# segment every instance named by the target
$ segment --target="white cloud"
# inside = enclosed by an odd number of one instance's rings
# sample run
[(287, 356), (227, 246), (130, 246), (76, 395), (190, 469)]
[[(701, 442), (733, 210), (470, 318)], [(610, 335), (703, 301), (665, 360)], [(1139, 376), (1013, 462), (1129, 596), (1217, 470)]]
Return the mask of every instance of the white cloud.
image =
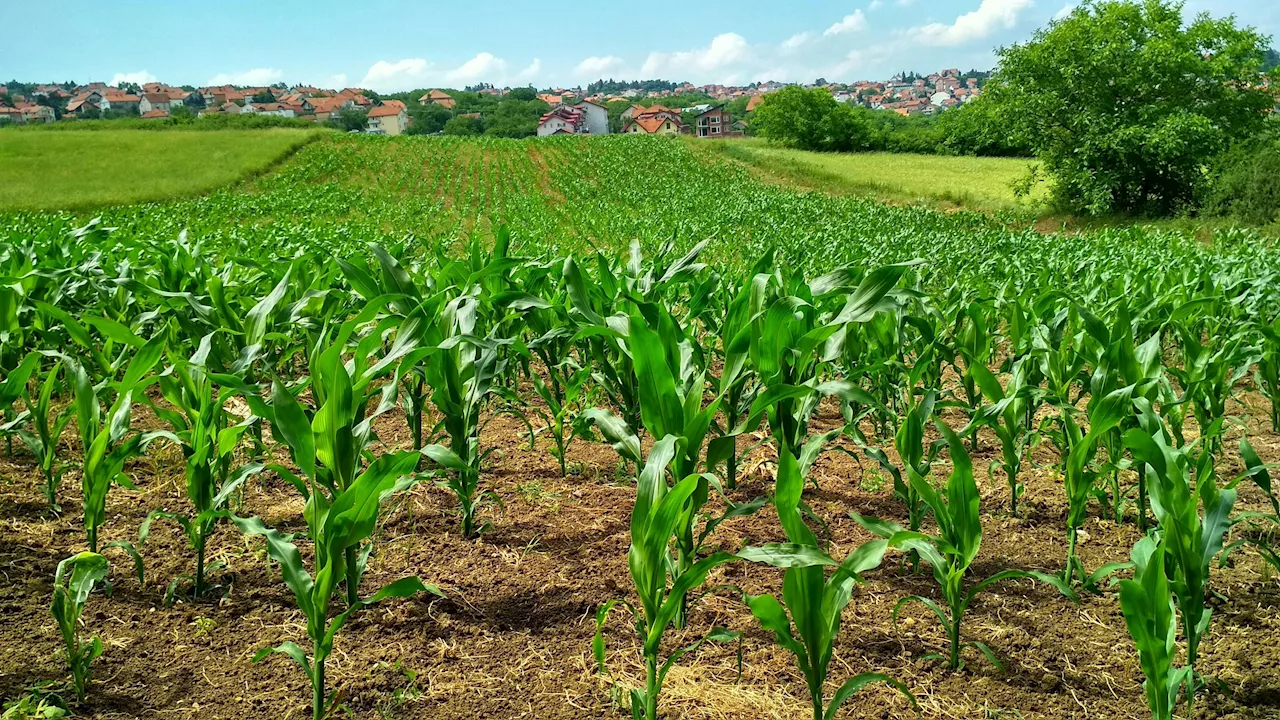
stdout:
[(541, 61), (536, 58), (527, 66), (514, 74), (510, 73), (507, 61), (487, 52), (482, 52), (456, 67), (441, 67), (421, 58), (408, 58), (395, 61), (380, 60), (371, 66), (360, 83), (360, 86), (380, 92), (395, 92), (431, 86), (461, 87), (482, 82), (489, 82), (499, 86), (510, 84), (524, 84), (534, 79), (541, 71)]
[[(720, 76), (749, 56), (749, 47), (746, 39), (735, 33), (725, 33), (715, 37), (708, 47), (695, 50), (670, 53), (651, 52), (640, 71), (643, 77), (683, 77), (694, 76), (700, 79), (707, 79), (712, 76)], [(733, 82), (732, 76), (721, 77), (720, 82)]]
[(978, 9), (957, 17), (953, 24), (933, 23), (909, 31), (916, 40), (924, 45), (955, 46), (986, 37), (997, 30), (1013, 28), (1020, 13), (1032, 4), (1032, 0), (983, 0)]
[(227, 73), (220, 73), (210, 78), (207, 84), (212, 86), (223, 85), (252, 86), (265, 86), (283, 81), (284, 74), (282, 70), (273, 68), (256, 68), (247, 71)]
[(1053, 17), (1052, 19), (1056, 21), (1060, 21), (1070, 16), (1077, 6), (1073, 3), (1069, 3), (1063, 6)]
[(611, 56), (592, 56), (584, 59), (576, 66), (575, 73), (580, 76), (593, 77), (601, 77), (620, 68), (623, 62), (619, 57)]
[(862, 10), (859, 9), (826, 29), (822, 35), (829, 36), (853, 32), (860, 32), (866, 30), (868, 25), (865, 15)]
[(868, 11), (874, 11), (882, 8), (884, 4), (882, 0), (873, 0), (868, 6)]
[(127, 73), (116, 73), (112, 78), (108, 84), (113, 87), (117, 87), (122, 83), (129, 83), (141, 85), (148, 83), (157, 82), (157, 77), (145, 70)]
[(798, 51), (811, 43), (815, 36), (814, 33), (805, 31), (791, 36), (780, 45), (780, 50), (785, 54), (793, 53)]

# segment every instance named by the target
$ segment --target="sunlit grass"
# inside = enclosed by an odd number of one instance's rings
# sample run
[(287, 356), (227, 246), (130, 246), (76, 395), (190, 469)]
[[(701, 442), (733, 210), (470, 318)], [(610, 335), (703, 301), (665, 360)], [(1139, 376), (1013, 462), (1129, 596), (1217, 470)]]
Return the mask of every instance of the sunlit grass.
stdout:
[(0, 132), (0, 210), (68, 210), (175, 198), (205, 193), (265, 170), (317, 135), (318, 131), (284, 129), (187, 132), (140, 131), (134, 130), (43, 132)]
[(1035, 161), (1027, 159), (882, 153), (817, 153), (776, 147), (757, 140), (719, 142), (717, 149), (729, 157), (749, 164), (768, 174), (811, 188), (832, 192), (870, 195), (891, 202), (917, 202), (984, 211), (1014, 210), (1039, 211), (1047, 193), (1043, 183), (1037, 184), (1028, 197), (1020, 198), (1014, 194), (1014, 183), (1027, 175)]

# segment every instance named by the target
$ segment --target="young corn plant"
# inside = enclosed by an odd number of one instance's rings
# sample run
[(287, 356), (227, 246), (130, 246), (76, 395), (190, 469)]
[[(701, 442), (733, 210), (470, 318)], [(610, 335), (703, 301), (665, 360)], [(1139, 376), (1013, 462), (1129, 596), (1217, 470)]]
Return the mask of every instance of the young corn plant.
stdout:
[(1187, 644), (1187, 664), (1189, 675), (1186, 692), (1187, 709), (1190, 716), (1196, 694), (1205, 685), (1194, 671), (1201, 643), (1209, 628), (1213, 609), (1206, 604), (1210, 566), (1223, 548), (1224, 536), (1231, 524), (1230, 516), (1238, 493), (1233, 487), (1218, 489), (1212, 454), (1206, 450), (1195, 456), (1189, 448), (1171, 448), (1163, 431), (1152, 433), (1144, 429), (1133, 429), (1125, 434), (1125, 444), (1137, 462), (1145, 463), (1150, 469), (1151, 503), (1168, 557), (1170, 585), (1181, 617), (1183, 634)]
[[(620, 602), (630, 611), (643, 644), (642, 653), (646, 670), (645, 687), (630, 692), (631, 710), (633, 720), (657, 720), (659, 696), (666, 676), (676, 661), (708, 640), (723, 642), (737, 639), (737, 633), (716, 627), (707, 636), (688, 646), (671, 653), (664, 662), (660, 656), (664, 633), (684, 607), (687, 594), (702, 585), (710, 571), (717, 566), (738, 559), (736, 555), (720, 552), (698, 560), (680, 575), (670, 572), (672, 560), (669, 547), (690, 499), (705, 480), (697, 475), (686, 476), (669, 489), (665, 476), (678, 454), (679, 439), (667, 435), (653, 445), (637, 480), (637, 492), (630, 525), (631, 544), (628, 555), (628, 564), (640, 607), (626, 600), (611, 600), (597, 610), (597, 630), (593, 640), (593, 650), (600, 672), (607, 675), (603, 629), (610, 612)], [(615, 418), (619, 432), (625, 432), (625, 423)]]
[[(1245, 466), (1245, 471), (1228, 485), (1234, 489), (1242, 480), (1249, 479), (1265, 494), (1271, 506), (1271, 512), (1258, 512), (1248, 511), (1237, 514), (1231, 521), (1232, 526), (1245, 523), (1253, 533), (1247, 533), (1227, 546), (1220, 557), (1220, 564), (1225, 565), (1229, 555), (1247, 544), (1257, 550), (1262, 559), (1274, 569), (1280, 572), (1280, 553), (1267, 541), (1280, 527), (1280, 501), (1273, 490), (1269, 469), (1276, 466), (1264, 464), (1246, 437), (1242, 437), (1239, 442), (1240, 454)], [(1260, 521), (1263, 527), (1258, 527)]]
[(422, 448), (423, 455), (449, 472), (446, 484), (458, 499), (463, 537), (473, 538), (483, 532), (484, 525), (477, 524), (479, 482), (482, 462), (492, 450), (482, 451), (480, 446), (481, 418), (496, 398), (503, 400), (510, 406), (518, 405), (519, 400), (510, 389), (495, 382), (505, 372), (506, 361), (499, 353), (500, 347), (514, 343), (513, 339), (499, 336), (497, 327), (486, 337), (475, 337), (478, 297), (464, 294), (445, 305), (441, 320), (446, 339), (426, 359), (422, 368), (431, 388), (431, 399), (441, 416), (440, 425), (449, 438), (449, 446), (431, 444)]
[(1088, 410), (1089, 430), (1087, 434), (1083, 434), (1070, 415), (1063, 415), (1063, 431), (1071, 450), (1066, 460), (1063, 481), (1068, 501), (1067, 530), (1067, 555), (1063, 579), (1070, 587), (1078, 580), (1087, 588), (1095, 585), (1097, 580), (1119, 566), (1107, 565), (1090, 575), (1086, 571), (1076, 552), (1079, 531), (1085, 522), (1089, 498), (1094, 495), (1100, 473), (1093, 463), (1101, 439), (1119, 427), (1121, 423), (1133, 413), (1133, 387), (1125, 387), (1113, 391), (1091, 402)]
[[(162, 438), (180, 447), (185, 460), (186, 492), (193, 510), (190, 516), (163, 510), (151, 512), (139, 529), (139, 543), (146, 543), (152, 522), (158, 518), (173, 520), (181, 526), (196, 557), (196, 568), (192, 576), (194, 597), (202, 598), (207, 591), (206, 545), (219, 520), (228, 517), (227, 502), (247, 478), (264, 470), (261, 463), (249, 463), (232, 471), (233, 454), (243, 435), (258, 419), (253, 417), (232, 425), (226, 405), (235, 393), (217, 389), (206, 367), (213, 335), (203, 337), (196, 353), (186, 360), (175, 360), (170, 368), (159, 377), (158, 384), (167, 407), (150, 403), (156, 415), (170, 426), (171, 430), (148, 433), (144, 436), (144, 445)], [(179, 579), (175, 577), (167, 594), (172, 598)]]
[[(893, 495), (902, 502), (907, 512), (908, 530), (919, 531), (930, 509), (909, 480), (914, 475), (926, 480), (930, 477), (932, 464), (942, 449), (946, 447), (945, 439), (937, 440), (926, 447), (924, 435), (925, 424), (932, 420), (937, 400), (937, 391), (927, 391), (920, 400), (911, 406), (903, 416), (899, 416), (894, 437), (894, 445), (901, 462), (901, 467), (892, 463), (887, 454), (879, 448), (867, 444), (858, 433), (855, 438), (865, 455), (874, 460), (893, 478)], [(918, 558), (912, 553), (913, 566)]]
[[(364, 608), (390, 598), (405, 598), (423, 592), (442, 596), (439, 589), (424, 584), (418, 577), (406, 577), (385, 586), (366, 599), (349, 602), (342, 612), (330, 618), (330, 605), (343, 578), (350, 580), (348, 564), (355, 550), (370, 546), (382, 502), (409, 487), (417, 480), (418, 453), (401, 452), (381, 456), (348, 485), (327, 496), (312, 480), (304, 515), (314, 547), (313, 571), (309, 572), (296, 545), (286, 536), (266, 526), (257, 518), (231, 517), (232, 521), (243, 533), (265, 537), (268, 555), (279, 563), (284, 580), (306, 618), (306, 633), (311, 645), (310, 655), (292, 640), (260, 651), (253, 658), (257, 663), (273, 653), (286, 654), (303, 669), (312, 686), (312, 719), (319, 720), (331, 717), (336, 710), (339, 694), (327, 695), (325, 665), (333, 650), (335, 636), (353, 614)], [(289, 434), (299, 434), (304, 428), (294, 427)]]
[(1175, 667), (1177, 626), (1174, 598), (1166, 571), (1166, 545), (1162, 539), (1158, 544), (1153, 537), (1145, 537), (1136, 544), (1131, 555), (1135, 571), (1133, 579), (1119, 581), (1118, 599), (1125, 622), (1139, 655), (1140, 666), (1145, 677), (1144, 689), (1153, 720), (1172, 720), (1182, 686), (1191, 681), (1191, 667)]
[[(883, 682), (895, 687), (915, 705), (914, 697), (903, 683), (880, 673), (863, 673), (845, 680), (827, 704), (823, 692), (843, 611), (850, 601), (855, 583), (861, 581), (861, 574), (879, 566), (887, 546), (887, 540), (875, 540), (858, 547), (842, 562), (837, 562), (819, 548), (818, 538), (804, 523), (801, 508), (801, 497), (805, 483), (798, 461), (787, 452), (780, 457), (776, 493), (774, 503), (790, 544), (786, 546), (767, 546), (744, 549), (739, 555), (785, 568), (782, 601), (770, 594), (746, 595), (746, 601), (753, 614), (765, 630), (772, 631), (778, 643), (793, 654), (804, 677), (809, 692), (814, 720), (831, 720), (847, 700), (869, 684)], [(827, 577), (826, 566), (834, 566), (836, 571)]]
[(51, 612), (57, 623), (63, 639), (65, 656), (71, 671), (76, 696), (82, 702), (85, 698), (91, 663), (103, 653), (103, 645), (100, 638), (95, 636), (88, 640), (81, 637), (80, 620), (87, 600), (97, 583), (104, 580), (108, 571), (108, 562), (103, 556), (92, 552), (84, 552), (60, 561), (55, 574)]
[(992, 477), (997, 466), (1004, 472), (1011, 493), (1010, 514), (1016, 518), (1018, 501), (1025, 489), (1018, 478), (1028, 446), (1036, 438), (1025, 419), (1036, 410), (1042, 396), (1040, 389), (1029, 382), (1030, 357), (1013, 362), (1007, 387), (1002, 387), (997, 377), (986, 366), (975, 364), (968, 369), (981, 394), (991, 403), (980, 408), (966, 431), (977, 432), (978, 427), (986, 425), (992, 428), (1000, 441), (1002, 454), (1001, 458), (992, 462), (988, 472)]
[[(535, 373), (532, 378), (535, 391), (546, 406), (534, 409), (542, 417), (547, 426), (541, 430), (548, 433), (554, 445), (552, 453), (558, 462), (562, 478), (567, 477), (567, 449), (576, 436), (575, 429), (580, 410), (580, 403), (592, 371), (586, 368), (579, 368), (571, 358), (566, 358), (561, 364), (578, 368), (562, 380), (557, 379), (553, 384), (549, 384)], [(558, 374), (553, 371), (553, 378)]]
[(973, 476), (971, 459), (963, 446), (961, 437), (942, 422), (936, 424), (948, 442), (953, 470), (947, 485), (945, 498), (922, 478), (915, 476), (911, 478), (919, 494), (932, 509), (939, 528), (937, 537), (907, 530), (895, 524), (852, 514), (853, 519), (870, 532), (886, 539), (890, 547), (916, 551), (930, 565), (943, 596), (945, 608), (929, 598), (917, 595), (903, 598), (896, 603), (892, 613), (895, 626), (901, 607), (913, 602), (922, 604), (938, 617), (949, 638), (948, 667), (955, 671), (963, 667), (962, 648), (970, 646), (980, 651), (998, 668), (1002, 668), (993, 651), (981, 641), (963, 642), (961, 633), (964, 614), (981, 591), (997, 582), (1020, 578), (1037, 580), (1058, 589), (1063, 595), (1074, 600), (1076, 596), (1061, 578), (1035, 571), (1009, 570), (1001, 571), (966, 588), (967, 573), (980, 548), (982, 531), (979, 514), (980, 499)]
[(58, 494), (65, 468), (58, 462), (57, 446), (63, 432), (72, 419), (75, 411), (75, 404), (69, 405), (56, 415), (52, 408), (53, 393), (62, 387), (59, 376), (63, 371), (63, 364), (58, 362), (46, 372), (35, 401), (30, 406), (31, 430), (19, 429), (18, 434), (36, 460), (44, 480), (44, 491), (51, 512), (60, 512), (57, 500)]
[(18, 414), (14, 409), (16, 401), (26, 395), (28, 382), (33, 373), (37, 371), (41, 357), (39, 353), (32, 352), (25, 355), (16, 368), (6, 374), (3, 383), (0, 383), (0, 409), (3, 413), (3, 418), (0, 422), (0, 435), (6, 439), (6, 455), (12, 455), (12, 435), (19, 434), (29, 415), (29, 410)]
[[(164, 336), (159, 334), (141, 348), (129, 364), (124, 378), (117, 386), (116, 399), (103, 419), (100, 397), (101, 388), (93, 384), (83, 366), (67, 357), (63, 358), (71, 373), (75, 397), (76, 417), (84, 454), (82, 466), (83, 516), (87, 544), (90, 552), (99, 552), (98, 533), (106, 518), (106, 498), (111, 485), (117, 482), (128, 487), (133, 486), (122, 470), (127, 461), (142, 454), (144, 444), (140, 435), (129, 435), (133, 394), (163, 354)], [(120, 544), (127, 549), (132, 550), (131, 546)]]
[[(315, 356), (309, 385), (319, 408), (311, 419), (292, 393), (278, 381), (273, 382), (272, 403), (267, 405), (251, 397), (255, 413), (271, 422), (273, 435), (284, 441), (301, 473), (301, 477), (277, 463), (266, 466), (295, 486), (309, 504), (332, 504), (355, 483), (365, 467), (373, 463), (368, 447), (373, 437), (372, 421), (394, 405), (395, 383), (386, 383), (378, 394), (371, 384), (411, 346), (398, 346), (372, 366), (368, 364), (373, 348), (381, 342), (381, 333), (376, 331), (366, 336), (356, 345), (349, 365), (342, 360), (360, 318), (345, 324), (329, 346)], [(354, 607), (359, 601), (359, 584), (373, 546), (362, 537), (343, 548), (346, 555), (341, 567), (345, 575), (347, 604)], [(372, 413), (367, 408), (376, 398), (378, 402)]]
[[(695, 489), (683, 505), (674, 530), (676, 552), (671, 572), (676, 579), (689, 572), (698, 561), (698, 554), (710, 533), (725, 518), (750, 514), (765, 504), (763, 498), (737, 505), (730, 503), (725, 516), (707, 522), (702, 532), (696, 530), (712, 488), (720, 485), (714, 475), (698, 473), (717, 464), (709, 450), (704, 464), (703, 450), (713, 419), (722, 403), (719, 395), (704, 406), (705, 369), (695, 368), (689, 359), (693, 356), (673, 318), (659, 306), (642, 305), (653, 317), (649, 320), (639, 310), (629, 319), (627, 339), (640, 392), (642, 418), (646, 429), (655, 436), (673, 438), (678, 442), (675, 455), (669, 463), (673, 479), (694, 478)], [(640, 464), (640, 442), (621, 419), (602, 409), (592, 409), (584, 413), (584, 421), (594, 424), (625, 460)], [(685, 613), (682, 603), (674, 619), (678, 628), (684, 627)]]

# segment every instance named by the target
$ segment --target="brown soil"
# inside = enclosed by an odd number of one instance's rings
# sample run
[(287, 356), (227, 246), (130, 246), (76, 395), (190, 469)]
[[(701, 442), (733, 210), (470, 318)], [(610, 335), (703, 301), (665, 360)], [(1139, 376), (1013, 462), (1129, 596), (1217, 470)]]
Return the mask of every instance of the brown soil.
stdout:
[[(482, 485), (499, 499), (484, 512), (494, 528), (474, 542), (459, 537), (450, 494), (425, 481), (387, 507), (377, 553), (365, 578), (365, 592), (411, 573), (439, 586), (449, 599), (425, 597), (385, 603), (362, 613), (341, 631), (327, 672), (352, 718), (620, 718), (629, 714), (611, 702), (610, 683), (597, 676), (590, 648), (598, 605), (631, 594), (626, 558), (633, 487), (619, 479), (617, 456), (605, 445), (579, 441), (570, 448), (571, 477), (562, 480), (544, 439), (531, 451), (521, 423), (501, 417), (487, 427), (483, 442), (498, 447)], [(112, 550), (114, 592), (89, 599), (84, 630), (102, 636), (107, 651), (94, 665), (89, 698), (76, 713), (96, 718), (309, 718), (310, 689), (301, 670), (281, 654), (252, 664), (255, 651), (290, 639), (306, 646), (302, 615), (259, 543), (224, 525), (210, 545), (210, 557), (228, 564), (216, 577), (226, 588), (220, 600), (163, 605), (165, 587), (195, 563), (175, 524), (157, 520), (145, 549), (147, 584), (139, 586), (125, 557)], [(874, 670), (899, 678), (915, 692), (924, 718), (1147, 718), (1137, 659), (1113, 595), (1087, 596), (1076, 605), (1047, 587), (1020, 580), (997, 585), (979, 599), (964, 620), (964, 636), (990, 644), (1007, 668), (1003, 674), (972, 650), (965, 670), (953, 674), (924, 655), (945, 650), (945, 637), (935, 619), (913, 605), (895, 631), (889, 611), (906, 594), (939, 597), (931, 575), (902, 573), (893, 558), (856, 590), (837, 642), (827, 695), (852, 674)], [(58, 631), (47, 609), (56, 562), (82, 548), (77, 473), (72, 469), (64, 480), (61, 518), (47, 516), (32, 458), (16, 449), (0, 463), (0, 698), (12, 698), (39, 682), (66, 682)], [(744, 632), (742, 675), (738, 680), (736, 647), (711, 644), (682, 658), (667, 680), (661, 711), (672, 718), (809, 718), (805, 687), (792, 657), (759, 628), (735, 591), (719, 590), (694, 605), (687, 632), (668, 632), (668, 648), (683, 647), (717, 624)], [(1199, 670), (1226, 683), (1198, 701), (1197, 718), (1280, 718), (1280, 648), (1271, 643), (1280, 628), (1280, 587), (1256, 557), (1241, 553), (1234, 567), (1214, 571), (1215, 609)], [(1009, 518), (1006, 481), (985, 471), (999, 449), (987, 435), (973, 461), (984, 497), (984, 545), (972, 573), (977, 579), (1008, 567), (1057, 571), (1063, 563), (1065, 503), (1047, 445), (1036, 449), (1020, 518)], [(828, 523), (832, 554), (840, 557), (870, 537), (848, 518), (849, 511), (901, 519), (890, 483), (842, 453), (828, 453), (815, 465), (807, 502)], [(128, 469), (140, 490), (112, 488), (103, 540), (134, 539), (140, 522), (155, 508), (184, 509), (182, 462), (173, 450), (158, 448)], [(269, 525), (299, 531), (301, 503), (292, 488), (270, 475), (250, 484), (239, 514), (261, 516)], [(617, 682), (634, 687), (643, 678), (635, 633), (620, 607), (607, 624), (608, 664)], [(1138, 530), (1094, 516), (1080, 551), (1088, 568), (1126, 558)], [(775, 517), (767, 508), (753, 517), (725, 522), (712, 539), (722, 549), (783, 539)], [(874, 685), (850, 701), (840, 717), (909, 718), (916, 715), (896, 692)], [(780, 591), (781, 570), (736, 562), (714, 572), (707, 586), (734, 585), (747, 592)], [(732, 496), (741, 501), (767, 493), (769, 464), (759, 462)], [(389, 448), (408, 447), (402, 418), (382, 417), (379, 435)], [(1280, 438), (1251, 427), (1264, 461), (1280, 460)], [(1263, 509), (1257, 488), (1242, 486), (1241, 508)], [(1221, 463), (1220, 476), (1229, 479), (1240, 466), (1234, 455)], [(827, 407), (819, 427), (833, 427), (836, 411)], [(154, 428), (155, 417), (139, 411), (137, 424)]]

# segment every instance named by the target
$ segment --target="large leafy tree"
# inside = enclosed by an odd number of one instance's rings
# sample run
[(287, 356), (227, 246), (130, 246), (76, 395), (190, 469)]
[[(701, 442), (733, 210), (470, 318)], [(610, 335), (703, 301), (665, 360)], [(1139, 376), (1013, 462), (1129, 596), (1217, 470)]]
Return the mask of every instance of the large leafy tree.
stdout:
[(1056, 197), (1066, 209), (1097, 214), (1113, 212), (1167, 214), (1193, 205), (1206, 180), (1208, 163), (1234, 140), (1254, 133), (1275, 101), (1259, 81), (1266, 39), (1252, 28), (1238, 28), (1233, 17), (1215, 19), (1203, 14), (1184, 24), (1182, 3), (1161, 0), (1139, 2), (1088, 0), (1065, 18), (1041, 29), (1029, 43), (1000, 49), (1000, 70), (984, 89), (996, 115), (1031, 146), (1054, 181)]
[(866, 149), (871, 141), (872, 129), (869, 123), (849, 106), (837, 102), (827, 90), (821, 87), (809, 89), (791, 85), (767, 96), (754, 115), (753, 124), (759, 134), (771, 140), (800, 149), (823, 151), (848, 151)]

